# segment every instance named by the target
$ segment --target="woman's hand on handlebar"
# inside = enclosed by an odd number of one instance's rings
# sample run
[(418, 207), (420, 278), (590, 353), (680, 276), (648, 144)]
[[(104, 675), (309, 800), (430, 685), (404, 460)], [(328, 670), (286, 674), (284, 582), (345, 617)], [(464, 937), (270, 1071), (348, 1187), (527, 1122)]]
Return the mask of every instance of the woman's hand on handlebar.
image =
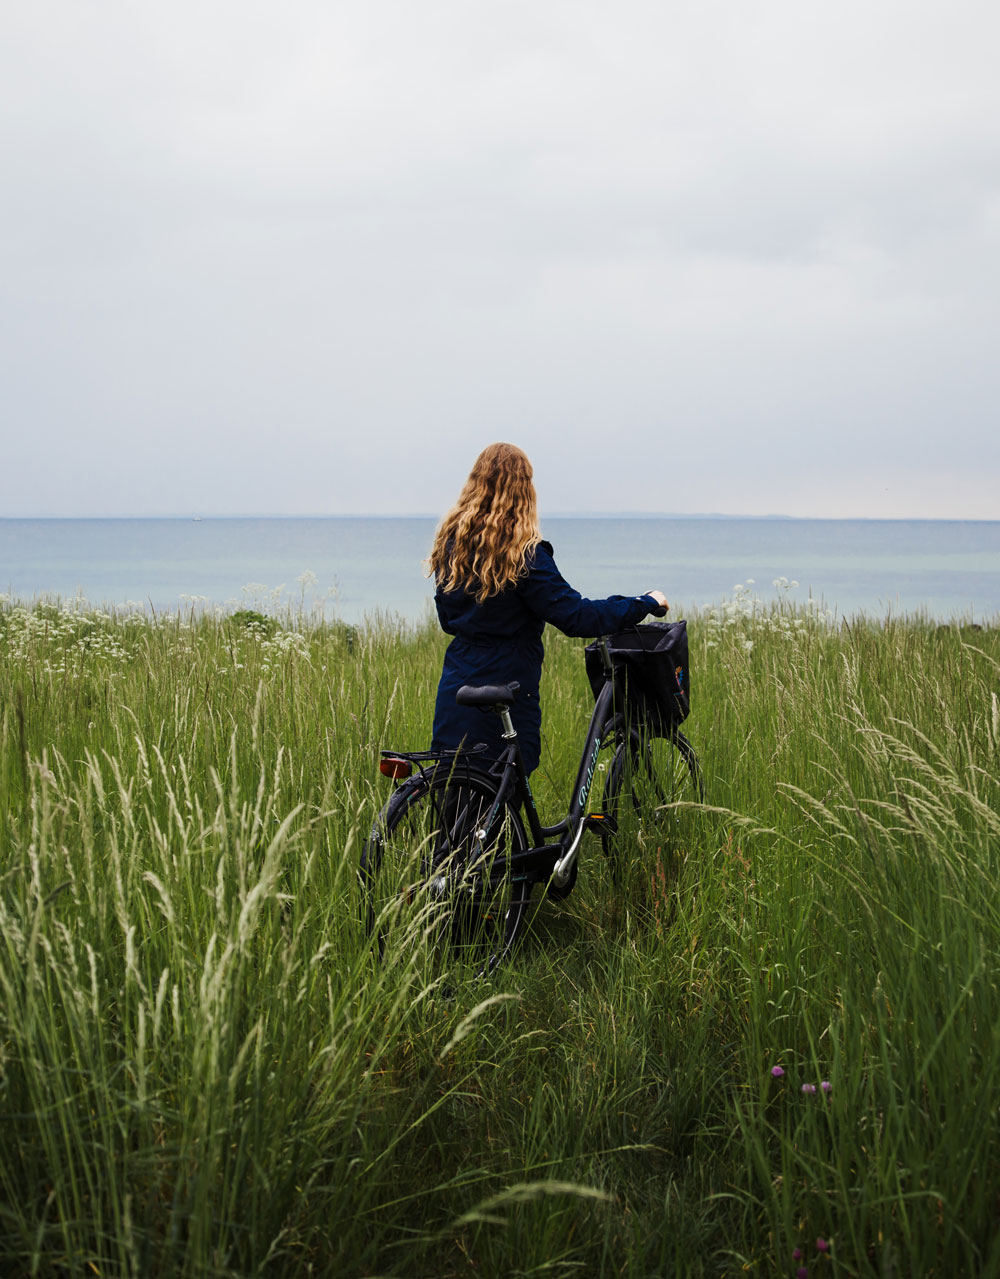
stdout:
[(645, 593), (656, 601), (659, 607), (654, 614), (656, 616), (664, 616), (669, 609), (669, 604), (664, 594), (658, 590), (651, 590)]

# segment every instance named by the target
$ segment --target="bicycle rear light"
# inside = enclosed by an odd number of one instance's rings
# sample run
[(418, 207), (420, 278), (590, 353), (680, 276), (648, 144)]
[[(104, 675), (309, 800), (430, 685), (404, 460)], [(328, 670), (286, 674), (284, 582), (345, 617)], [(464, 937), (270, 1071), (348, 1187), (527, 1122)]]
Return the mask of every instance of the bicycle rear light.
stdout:
[(412, 773), (412, 763), (399, 757), (387, 756), (380, 760), (379, 769), (381, 774), (394, 780), (402, 780), (408, 778)]

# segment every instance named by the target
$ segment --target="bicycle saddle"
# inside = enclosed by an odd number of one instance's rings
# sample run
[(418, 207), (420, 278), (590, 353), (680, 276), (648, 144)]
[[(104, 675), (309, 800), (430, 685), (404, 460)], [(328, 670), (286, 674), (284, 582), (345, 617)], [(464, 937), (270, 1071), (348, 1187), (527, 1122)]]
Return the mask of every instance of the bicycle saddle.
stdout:
[(469, 686), (464, 684), (455, 695), (456, 705), (485, 708), (509, 706), (513, 703), (520, 685), (516, 680), (506, 685)]

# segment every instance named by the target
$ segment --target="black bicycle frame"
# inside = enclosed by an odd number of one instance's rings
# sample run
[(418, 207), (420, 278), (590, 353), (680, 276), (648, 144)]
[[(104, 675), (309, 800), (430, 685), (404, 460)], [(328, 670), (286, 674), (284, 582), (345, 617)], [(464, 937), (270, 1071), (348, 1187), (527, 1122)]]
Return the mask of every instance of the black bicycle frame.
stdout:
[[(512, 853), (505, 861), (504, 873), (512, 873), (515, 878), (551, 879), (558, 888), (568, 882), (577, 856), (585, 825), (587, 804), (597, 769), (598, 754), (616, 718), (613, 710), (615, 686), (610, 659), (606, 654), (606, 680), (596, 699), (567, 815), (554, 826), (544, 826), (539, 817), (517, 739), (507, 714), (504, 736), (510, 740), (490, 772), (500, 778), (496, 798), (485, 825), (488, 831), (505, 805), (522, 810), (526, 815), (534, 846), (522, 852)], [(561, 837), (550, 843), (554, 836)]]

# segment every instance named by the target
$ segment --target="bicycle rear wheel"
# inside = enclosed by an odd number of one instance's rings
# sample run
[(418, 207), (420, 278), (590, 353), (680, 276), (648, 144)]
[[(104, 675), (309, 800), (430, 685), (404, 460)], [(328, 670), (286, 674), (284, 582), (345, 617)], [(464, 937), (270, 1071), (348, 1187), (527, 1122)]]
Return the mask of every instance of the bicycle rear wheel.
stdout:
[(510, 856), (529, 847), (520, 817), (506, 804), (497, 805), (497, 789), (491, 779), (468, 770), (441, 767), (399, 788), (381, 813), (362, 852), (360, 866), (365, 928), (376, 943), (381, 957), (394, 942), (407, 949), (421, 941), (466, 955), (487, 974), (509, 953), (520, 929), (532, 891), (532, 880), (512, 870)]

